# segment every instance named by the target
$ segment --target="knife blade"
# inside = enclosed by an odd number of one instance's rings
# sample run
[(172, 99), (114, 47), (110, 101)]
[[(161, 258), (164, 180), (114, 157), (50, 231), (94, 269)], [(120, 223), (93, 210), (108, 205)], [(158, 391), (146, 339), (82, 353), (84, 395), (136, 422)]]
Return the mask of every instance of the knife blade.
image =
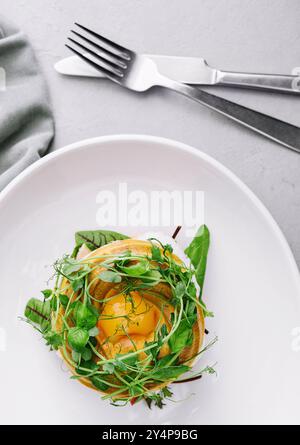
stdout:
[[(149, 55), (148, 57), (152, 58), (158, 66), (158, 70), (163, 74), (173, 79), (184, 83), (195, 84), (202, 84), (211, 85), (215, 84), (218, 70), (209, 67), (204, 59), (193, 57), (182, 57), (158, 55)], [(61, 74), (73, 76), (95, 77), (99, 78), (103, 77), (101, 73), (86, 63), (76, 55), (62, 59), (54, 65), (57, 72)]]

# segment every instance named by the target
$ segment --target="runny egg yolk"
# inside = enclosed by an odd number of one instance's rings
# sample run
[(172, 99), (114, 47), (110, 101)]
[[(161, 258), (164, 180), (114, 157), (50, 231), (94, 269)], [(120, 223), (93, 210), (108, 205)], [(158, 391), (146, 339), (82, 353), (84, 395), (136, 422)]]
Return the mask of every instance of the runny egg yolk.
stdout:
[(131, 292), (130, 295), (118, 294), (114, 297), (115, 291), (111, 291), (106, 295), (106, 299), (111, 298), (104, 304), (98, 324), (99, 332), (99, 339), (103, 349), (107, 356), (113, 357), (117, 354), (123, 354), (131, 351), (143, 349), (145, 342), (151, 342), (154, 338), (154, 333), (158, 325), (165, 322), (164, 317), (158, 307), (137, 292)]

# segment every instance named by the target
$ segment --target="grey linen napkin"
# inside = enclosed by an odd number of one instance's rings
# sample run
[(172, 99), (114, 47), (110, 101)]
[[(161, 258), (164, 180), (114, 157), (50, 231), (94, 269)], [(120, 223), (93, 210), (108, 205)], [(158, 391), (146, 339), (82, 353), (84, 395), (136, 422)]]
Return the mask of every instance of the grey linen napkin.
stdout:
[(38, 159), (46, 153), (54, 134), (54, 124), (45, 82), (40, 72), (32, 49), (25, 35), (10, 24), (2, 17), (0, 17), (0, 190), (6, 185), (26, 167)]

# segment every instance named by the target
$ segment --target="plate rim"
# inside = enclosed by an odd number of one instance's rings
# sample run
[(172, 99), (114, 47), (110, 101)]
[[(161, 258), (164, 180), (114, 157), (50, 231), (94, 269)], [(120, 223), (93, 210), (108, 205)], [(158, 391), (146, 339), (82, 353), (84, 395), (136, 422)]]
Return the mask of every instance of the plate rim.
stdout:
[(158, 136), (142, 134), (115, 134), (113, 135), (107, 135), (88, 138), (72, 143), (47, 154), (26, 168), (9, 183), (0, 193), (0, 207), (19, 184), (42, 166), (48, 163), (53, 159), (64, 155), (69, 152), (74, 151), (84, 146), (118, 141), (122, 142), (127, 141), (131, 141), (150, 142), (167, 146), (170, 148), (185, 151), (201, 159), (212, 166), (236, 185), (250, 200), (267, 222), (278, 240), (289, 264), (291, 272), (294, 278), (295, 285), (298, 290), (300, 299), (300, 273), (294, 256), (290, 246), (277, 222), (275, 220), (271, 213), (251, 189), (234, 173), (230, 169), (214, 158), (201, 150), (179, 141), (169, 138)]

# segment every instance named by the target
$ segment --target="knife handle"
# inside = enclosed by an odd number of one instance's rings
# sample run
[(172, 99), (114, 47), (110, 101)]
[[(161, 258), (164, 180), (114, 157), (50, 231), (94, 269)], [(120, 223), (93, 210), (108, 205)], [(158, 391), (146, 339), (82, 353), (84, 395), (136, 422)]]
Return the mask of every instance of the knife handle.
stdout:
[(217, 71), (216, 84), (220, 85), (236, 87), (252, 88), (256, 89), (297, 94), (300, 94), (300, 76), (284, 75), (278, 75), (246, 73), (229, 72), (221, 71)]
[(260, 112), (246, 107), (218, 96), (208, 93), (200, 89), (181, 83), (160, 75), (157, 85), (173, 90), (225, 116), (282, 145), (300, 153), (300, 128), (296, 126)]

